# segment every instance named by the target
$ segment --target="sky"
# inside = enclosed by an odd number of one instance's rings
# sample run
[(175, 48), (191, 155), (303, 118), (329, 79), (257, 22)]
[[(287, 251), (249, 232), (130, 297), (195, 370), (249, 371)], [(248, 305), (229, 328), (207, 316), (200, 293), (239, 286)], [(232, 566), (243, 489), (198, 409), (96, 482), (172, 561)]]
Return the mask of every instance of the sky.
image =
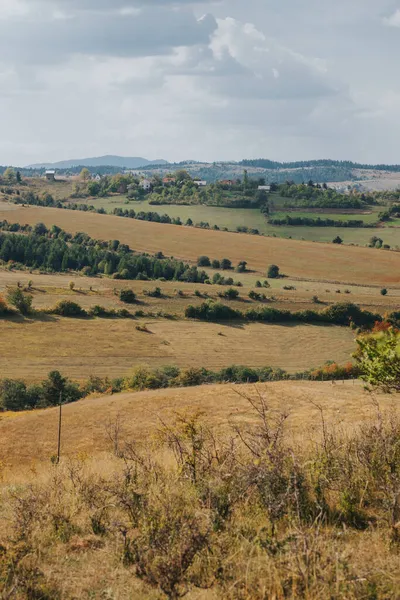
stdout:
[(218, 161), (261, 157), (284, 161), (324, 158), (347, 159), (370, 163), (400, 163), (400, 0), (227, 0), (198, 2), (194, 0), (0, 0), (0, 164), (22, 166), (32, 163), (113, 154), (179, 161), (183, 160)]

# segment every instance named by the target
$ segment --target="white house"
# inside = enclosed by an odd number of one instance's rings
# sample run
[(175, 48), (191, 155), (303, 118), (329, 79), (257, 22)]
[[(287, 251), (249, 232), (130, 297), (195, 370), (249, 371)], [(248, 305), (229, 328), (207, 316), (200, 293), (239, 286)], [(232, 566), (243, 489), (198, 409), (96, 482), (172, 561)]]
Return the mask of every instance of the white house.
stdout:
[(200, 187), (204, 187), (207, 186), (207, 181), (203, 180), (194, 180), (194, 183)]
[(269, 192), (271, 188), (271, 186), (269, 185), (260, 185), (259, 187), (258, 185), (258, 190), (261, 191), (267, 191)]
[(101, 180), (101, 176), (98, 174), (97, 174), (93, 176), (92, 179), (93, 181), (100, 182)]
[(55, 170), (46, 170), (45, 175), (46, 179), (49, 181), (54, 181), (55, 179), (55, 174), (56, 174)]
[(152, 186), (150, 180), (146, 179), (143, 179), (140, 184), (142, 188), (146, 191), (148, 191), (150, 190)]

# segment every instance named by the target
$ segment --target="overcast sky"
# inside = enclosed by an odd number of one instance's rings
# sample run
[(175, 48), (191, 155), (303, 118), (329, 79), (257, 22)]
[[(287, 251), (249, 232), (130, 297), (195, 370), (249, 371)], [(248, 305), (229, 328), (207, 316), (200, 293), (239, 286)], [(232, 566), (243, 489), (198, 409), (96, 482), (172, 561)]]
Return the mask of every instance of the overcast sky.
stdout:
[(194, 159), (211, 161), (263, 157), (280, 160), (323, 158), (351, 159), (366, 162), (400, 162), (400, 0), (230, 0), (197, 2), (193, 0), (0, 0), (0, 164), (23, 165), (36, 162), (110, 154), (174, 160)]

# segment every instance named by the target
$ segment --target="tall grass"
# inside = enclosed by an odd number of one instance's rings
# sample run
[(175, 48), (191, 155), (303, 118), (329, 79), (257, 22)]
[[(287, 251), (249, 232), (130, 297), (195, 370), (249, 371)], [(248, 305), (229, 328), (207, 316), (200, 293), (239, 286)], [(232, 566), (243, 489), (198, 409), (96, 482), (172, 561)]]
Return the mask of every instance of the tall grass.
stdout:
[(110, 423), (107, 430), (113, 455), (95, 466), (84, 456), (49, 467), (43, 481), (4, 488), (1, 498), (0, 547), (0, 584), (5, 598), (158, 598), (201, 597), (238, 599), (295, 598), (320, 599), (324, 598), (357, 599), (397, 598), (400, 584), (400, 422), (391, 414), (381, 414), (377, 406), (376, 417), (350, 435), (328, 428), (321, 408), (321, 435), (309, 443), (294, 444), (285, 428), (287, 414), (271, 411), (265, 398), (260, 394), (247, 398), (253, 413), (247, 426), (232, 424), (228, 432), (218, 434), (204, 423), (200, 415), (179, 415), (174, 423), (161, 422), (156, 438), (140, 445), (123, 437), (123, 423)]

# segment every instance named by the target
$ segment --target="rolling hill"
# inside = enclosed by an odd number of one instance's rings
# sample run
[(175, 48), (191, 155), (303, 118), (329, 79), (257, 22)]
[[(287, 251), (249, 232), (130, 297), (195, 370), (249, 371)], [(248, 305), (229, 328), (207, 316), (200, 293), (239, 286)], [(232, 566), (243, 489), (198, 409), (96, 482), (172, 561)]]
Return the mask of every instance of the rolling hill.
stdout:
[(111, 155), (106, 155), (106, 156), (87, 158), (73, 159), (51, 163), (40, 163), (28, 165), (26, 168), (39, 169), (45, 168), (66, 169), (79, 166), (86, 167), (108, 166), (133, 169), (153, 165), (161, 165), (168, 164), (166, 160), (161, 159), (152, 161), (141, 157), (126, 157)]

